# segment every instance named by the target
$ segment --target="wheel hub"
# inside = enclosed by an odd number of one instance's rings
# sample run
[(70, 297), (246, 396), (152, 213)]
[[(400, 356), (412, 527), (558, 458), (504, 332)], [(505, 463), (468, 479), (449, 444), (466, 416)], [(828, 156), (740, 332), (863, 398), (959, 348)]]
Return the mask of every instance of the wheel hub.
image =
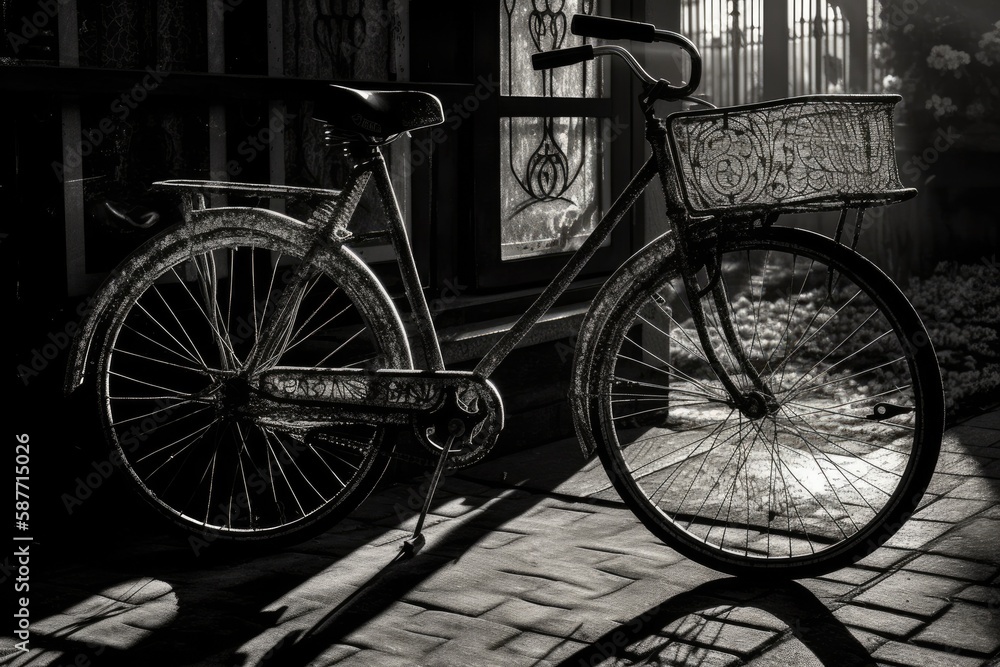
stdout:
[(759, 391), (751, 391), (743, 394), (740, 409), (745, 416), (752, 420), (758, 420), (777, 411), (778, 405), (774, 398), (767, 395)]
[(223, 381), (219, 389), (219, 396), (218, 409), (222, 414), (230, 416), (237, 416), (249, 402), (251, 391), (250, 383), (245, 378), (239, 377), (235, 378), (229, 378)]

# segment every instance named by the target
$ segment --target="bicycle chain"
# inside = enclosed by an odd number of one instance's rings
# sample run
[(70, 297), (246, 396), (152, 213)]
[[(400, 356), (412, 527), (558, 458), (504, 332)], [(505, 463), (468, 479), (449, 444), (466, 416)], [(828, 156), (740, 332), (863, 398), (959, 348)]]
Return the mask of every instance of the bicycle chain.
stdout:
[[(407, 453), (396, 450), (388, 451), (380, 448), (376, 455), (384, 458), (426, 467), (436, 465), (439, 457)], [(355, 443), (349, 443), (342, 439), (329, 435), (318, 430), (310, 433), (309, 439), (314, 441), (318, 440), (324, 443), (352, 451), (362, 456), (367, 454), (369, 448)], [(471, 458), (469, 452), (456, 451), (451, 454), (446, 466), (450, 469), (458, 469), (463, 468), (477, 461), (488, 452), (484, 451), (478, 456)], [(472, 452), (479, 454), (478, 448)]]

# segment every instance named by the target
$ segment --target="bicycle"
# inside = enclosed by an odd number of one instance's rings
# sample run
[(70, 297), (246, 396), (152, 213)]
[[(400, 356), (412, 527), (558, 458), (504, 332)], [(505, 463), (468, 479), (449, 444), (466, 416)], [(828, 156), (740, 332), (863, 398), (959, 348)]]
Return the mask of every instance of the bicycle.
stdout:
[[(444, 468), (471, 465), (491, 450), (503, 425), (503, 402), (489, 376), (570, 283), (656, 176), (663, 190), (670, 230), (628, 258), (595, 296), (580, 331), (569, 398), (584, 455), (598, 454), (620, 497), (655, 535), (686, 556), (723, 572), (808, 576), (836, 569), (867, 555), (894, 533), (915, 509), (933, 471), (943, 430), (943, 397), (936, 357), (917, 314), (893, 282), (855, 249), (865, 208), (902, 201), (916, 194), (899, 183), (892, 136), (893, 95), (810, 96), (721, 109), (693, 96), (702, 76), (699, 50), (684, 36), (643, 23), (577, 15), (571, 31), (584, 37), (670, 43), (687, 53), (692, 75), (681, 86), (653, 77), (622, 46), (589, 44), (533, 56), (536, 70), (607, 56), (621, 57), (643, 84), (640, 100), (651, 154), (585, 241), (528, 310), (471, 371), (446, 370), (381, 148), (406, 133), (443, 122), (440, 101), (423, 92), (363, 92), (334, 86), (315, 111), (332, 141), (344, 143), (356, 162), (343, 190), (199, 181), (164, 181), (156, 185), (180, 193), (186, 220), (152, 239), (125, 260), (98, 292), (69, 358), (68, 392), (93, 379), (106, 436), (140, 494), (174, 524), (222, 543), (276, 545), (306, 537), (342, 519), (369, 494), (397, 452), (389, 431), (411, 430), (435, 470), (416, 529), (402, 549), (413, 554), (421, 545), (424, 518)], [(377, 239), (392, 243), (426, 365), (416, 369), (403, 322), (382, 284), (348, 245)], [(205, 197), (213, 193), (290, 198), (308, 203), (313, 213), (305, 222), (258, 207), (208, 207)], [(836, 238), (773, 224), (785, 212), (842, 210)], [(362, 193), (372, 179), (386, 215), (386, 229), (357, 233), (349, 225)], [(683, 100), (702, 107), (656, 117), (657, 100)], [(842, 242), (849, 210), (858, 211), (851, 247)]]

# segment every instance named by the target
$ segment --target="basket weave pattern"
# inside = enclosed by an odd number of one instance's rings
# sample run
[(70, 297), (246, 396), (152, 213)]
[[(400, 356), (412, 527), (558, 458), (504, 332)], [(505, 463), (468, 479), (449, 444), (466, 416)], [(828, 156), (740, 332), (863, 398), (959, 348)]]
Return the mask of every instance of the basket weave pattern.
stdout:
[(675, 113), (667, 119), (670, 142), (687, 206), (693, 214), (715, 214), (751, 210), (804, 211), (883, 204), (908, 197), (914, 191), (904, 189), (899, 181), (893, 138), (892, 110), (898, 96), (841, 95), (804, 97), (754, 105)]

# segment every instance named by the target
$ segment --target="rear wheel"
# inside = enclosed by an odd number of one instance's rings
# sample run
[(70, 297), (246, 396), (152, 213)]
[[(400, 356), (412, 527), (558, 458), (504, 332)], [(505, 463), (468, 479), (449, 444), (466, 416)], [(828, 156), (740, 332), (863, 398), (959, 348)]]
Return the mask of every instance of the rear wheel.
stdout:
[[(105, 428), (115, 453), (145, 499), (176, 524), (211, 541), (268, 544), (302, 538), (344, 517), (372, 490), (388, 462), (383, 426), (339, 421), (335, 413), (318, 429), (315, 423), (297, 425), (292, 413), (278, 421), (253, 414), (255, 375), (276, 366), (339, 368), (410, 368), (410, 358), (405, 336), (385, 293), (359, 277), (357, 266), (327, 255), (308, 270), (302, 267), (304, 240), (253, 230), (222, 230), (165, 243), (163, 249), (150, 252), (141, 275), (128, 277), (129, 293), (109, 325), (99, 364), (98, 389)], [(270, 339), (264, 334), (276, 320)]]
[(705, 298), (709, 342), (747, 400), (741, 405), (733, 401), (712, 370), (688, 307), (687, 294), (670, 258), (625, 293), (596, 338), (588, 413), (600, 455), (620, 496), (656, 535), (688, 556), (721, 571), (744, 575), (769, 570), (788, 577), (809, 576), (841, 567), (871, 552), (900, 527), (917, 505), (934, 469), (943, 429), (943, 396), (936, 359), (919, 317), (894, 283), (866, 259), (825, 237), (801, 230), (773, 228), (722, 242), (721, 269), (732, 319), (743, 349), (771, 396), (761, 393), (741, 367), (720, 328), (720, 313), (710, 296)]

